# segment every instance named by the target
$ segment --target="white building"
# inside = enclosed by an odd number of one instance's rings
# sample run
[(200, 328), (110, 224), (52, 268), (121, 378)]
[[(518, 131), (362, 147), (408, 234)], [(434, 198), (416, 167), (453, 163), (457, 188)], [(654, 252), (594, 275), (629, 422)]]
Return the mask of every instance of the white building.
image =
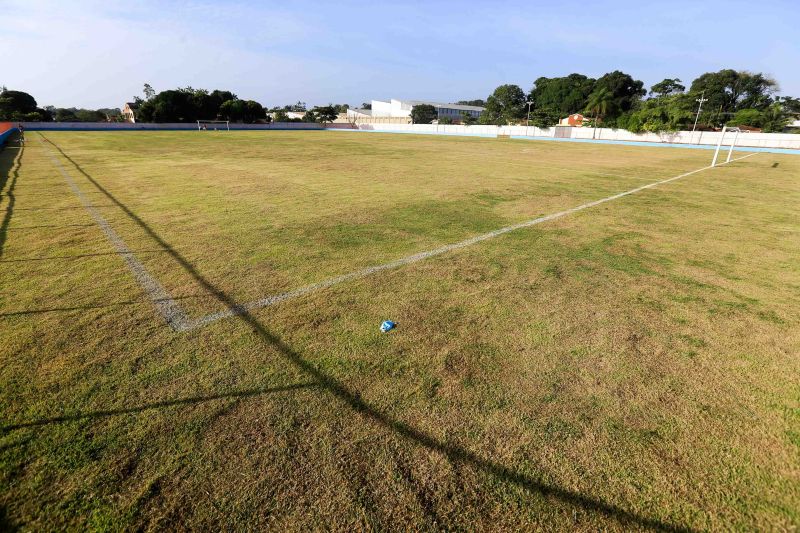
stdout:
[(439, 119), (445, 118), (449, 118), (456, 122), (460, 121), (462, 117), (462, 112), (468, 114), (477, 119), (484, 110), (483, 107), (425, 101), (391, 99), (390, 101), (371, 100), (371, 116), (376, 118), (383, 117), (410, 117), (412, 108), (417, 105), (424, 104), (431, 105), (436, 108)]
[[(294, 120), (298, 119), (302, 120), (307, 112), (303, 111), (285, 111), (287, 118), (291, 120)], [(275, 120), (276, 112), (270, 112), (266, 114), (273, 120)]]
[(123, 107), (122, 112), (125, 122), (134, 123), (136, 122), (135, 117), (135, 112), (138, 108), (138, 104), (131, 102), (127, 102)]

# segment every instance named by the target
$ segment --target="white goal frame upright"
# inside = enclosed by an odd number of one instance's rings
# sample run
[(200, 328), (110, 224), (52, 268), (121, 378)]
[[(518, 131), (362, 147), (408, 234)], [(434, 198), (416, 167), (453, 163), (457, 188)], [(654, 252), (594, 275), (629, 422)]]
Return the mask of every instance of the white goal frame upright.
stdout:
[(198, 131), (202, 131), (202, 126), (209, 124), (225, 124), (225, 131), (230, 131), (229, 122), (228, 120), (197, 120), (197, 125)]
[(726, 133), (734, 133), (734, 137), (730, 145), (725, 163), (729, 163), (731, 160), (733, 151), (736, 146), (739, 134), (742, 131), (739, 127), (729, 128), (725, 125), (722, 129), (715, 151), (711, 166), (713, 167), (717, 165), (718, 158)]

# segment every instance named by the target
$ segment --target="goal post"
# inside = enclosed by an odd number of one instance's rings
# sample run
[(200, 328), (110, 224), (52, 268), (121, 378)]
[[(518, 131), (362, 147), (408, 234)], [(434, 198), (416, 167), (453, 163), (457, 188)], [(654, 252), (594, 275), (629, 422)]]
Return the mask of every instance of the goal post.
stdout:
[(198, 131), (202, 131), (210, 128), (217, 130), (224, 128), (226, 131), (230, 131), (229, 124), (229, 120), (197, 120), (197, 125)]
[(720, 151), (725, 142), (726, 133), (728, 134), (733, 133), (733, 139), (729, 141), (730, 143), (725, 164), (731, 161), (733, 152), (735, 148), (741, 129), (737, 127), (729, 128), (725, 125), (722, 129), (715, 151), (711, 166), (713, 167), (717, 165)]

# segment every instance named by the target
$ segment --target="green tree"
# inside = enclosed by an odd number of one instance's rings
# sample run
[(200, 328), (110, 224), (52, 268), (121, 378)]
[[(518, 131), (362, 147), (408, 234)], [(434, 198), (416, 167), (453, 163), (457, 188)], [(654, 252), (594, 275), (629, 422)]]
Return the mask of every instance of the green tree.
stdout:
[(763, 126), (764, 120), (763, 114), (760, 110), (749, 108), (751, 109), (742, 109), (736, 112), (732, 118), (728, 121), (728, 125), (735, 126), (747, 126), (759, 128)]
[(242, 121), (244, 117), (244, 101), (237, 99), (231, 99), (222, 103), (219, 108), (218, 112), (221, 119), (236, 122)]
[(282, 109), (279, 109), (274, 112), (273, 119), (274, 122), (287, 122), (290, 120), (286, 111)]
[(774, 103), (762, 112), (762, 131), (769, 133), (778, 133), (783, 131), (790, 122), (790, 118), (788, 114), (780, 103)]
[(772, 96), (777, 89), (777, 85), (775, 81), (760, 73), (754, 73), (724, 69), (717, 72), (705, 73), (693, 81), (690, 91), (697, 99), (702, 92), (707, 100), (704, 106), (704, 110), (699, 120), (707, 124), (711, 124), (724, 121), (727, 117), (741, 109), (757, 109), (762, 111), (769, 107), (774, 101)]
[(4, 87), (0, 95), (0, 120), (19, 121), (48, 121), (52, 120), (52, 114), (46, 109), (37, 107), (36, 101), (30, 94), (20, 91), (9, 90)]
[(560, 112), (549, 111), (545, 109), (534, 107), (531, 111), (529, 124), (536, 127), (545, 128), (557, 125), (559, 121), (562, 117)]
[(606, 87), (600, 87), (590, 94), (586, 109), (586, 113), (592, 116), (598, 124), (602, 121), (604, 117), (614, 110), (616, 103), (613, 93)]
[(56, 108), (54, 116), (54, 120), (57, 122), (77, 122), (78, 120), (74, 109)]
[(654, 132), (675, 131), (691, 127), (693, 118), (692, 106), (695, 100), (688, 94), (679, 92), (653, 98), (637, 103), (634, 109), (618, 117), (615, 126), (637, 133), (644, 131)]
[(325, 106), (319, 106), (314, 108), (313, 110), (316, 114), (317, 120), (321, 123), (333, 122), (338, 116), (339, 112), (337, 108), (339, 106), (335, 106), (332, 104)]
[(5, 89), (0, 95), (0, 119), (5, 120), (22, 120), (25, 115), (37, 112), (37, 103), (33, 96), (25, 92)]
[[(463, 125), (467, 125), (468, 126), (476, 124), (478, 122), (477, 118), (472, 115), (472, 114), (465, 112), (461, 112), (461, 121)], [(469, 105), (467, 104), (462, 104), (465, 105)]]
[(777, 97), (775, 101), (780, 102), (786, 112), (793, 115), (800, 115), (800, 99), (787, 96), (782, 97)]
[(438, 124), (445, 125), (450, 125), (454, 123), (452, 118), (450, 117), (440, 117), (442, 118), (438, 119)]
[(433, 105), (427, 104), (414, 105), (411, 111), (412, 124), (429, 124), (434, 120), (438, 118), (438, 114), (436, 109)]
[(309, 110), (305, 112), (305, 113), (302, 120), (303, 122), (312, 123), (317, 122), (318, 118), (317, 115), (314, 110)]
[(144, 83), (143, 93), (145, 95), (145, 100), (149, 100), (155, 96), (156, 92), (149, 83)]
[(516, 122), (522, 120), (525, 116), (525, 94), (519, 86), (511, 84), (506, 84), (498, 87), (495, 90), (487, 99), (484, 112), (480, 115), (480, 122), (484, 124), (489, 124), (502, 125)]
[(476, 99), (474, 100), (463, 100), (456, 102), (456, 103), (460, 105), (464, 105), (480, 107), (484, 107), (485, 105), (485, 101), (481, 99)]
[(537, 78), (531, 89), (530, 97), (538, 109), (543, 112), (561, 117), (577, 112), (585, 108), (594, 87), (595, 80), (580, 74), (574, 73), (567, 76), (556, 78)]
[(211, 92), (204, 90), (192, 90), (191, 94), (194, 104), (197, 108), (197, 114), (199, 118), (209, 120), (217, 119), (222, 117), (220, 113), (220, 108), (223, 103), (230, 100), (238, 100), (238, 98), (234, 93), (227, 91), (215, 90)]
[(163, 91), (148, 100), (142, 102), (137, 111), (137, 121), (146, 122), (193, 122), (198, 119), (206, 119), (199, 115), (194, 95), (185, 89)]
[(247, 100), (242, 102), (242, 122), (249, 124), (255, 123), (260, 120), (264, 120), (266, 117), (266, 111), (261, 104), (253, 100)]
[(608, 126), (613, 126), (618, 116), (633, 109), (646, 93), (643, 82), (632, 78), (631, 76), (623, 72), (617, 70), (606, 74), (599, 78), (595, 83), (592, 93), (595, 94), (601, 89), (606, 89), (611, 95), (611, 101), (608, 105), (608, 109), (602, 117)]
[(681, 79), (675, 78), (671, 79), (667, 78), (653, 85), (650, 90), (650, 95), (661, 96), (666, 96), (672, 94), (685, 92), (686, 87), (681, 83)]
[(189, 87), (161, 92), (151, 96), (147, 99), (135, 98), (138, 107), (136, 117), (138, 122), (193, 122), (197, 120), (204, 120), (223, 119), (250, 123), (264, 119), (266, 115), (262, 106), (251, 100), (246, 101), (240, 100), (233, 92), (222, 90), (211, 91)]

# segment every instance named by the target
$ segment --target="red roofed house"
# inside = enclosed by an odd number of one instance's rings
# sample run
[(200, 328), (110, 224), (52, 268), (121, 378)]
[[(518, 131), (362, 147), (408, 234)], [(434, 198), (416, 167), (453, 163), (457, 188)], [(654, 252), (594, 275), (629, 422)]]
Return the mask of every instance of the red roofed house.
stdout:
[(584, 119), (584, 115), (577, 113), (576, 114), (572, 114), (567, 117), (560, 120), (559, 123), (560, 126), (565, 126), (582, 127)]

